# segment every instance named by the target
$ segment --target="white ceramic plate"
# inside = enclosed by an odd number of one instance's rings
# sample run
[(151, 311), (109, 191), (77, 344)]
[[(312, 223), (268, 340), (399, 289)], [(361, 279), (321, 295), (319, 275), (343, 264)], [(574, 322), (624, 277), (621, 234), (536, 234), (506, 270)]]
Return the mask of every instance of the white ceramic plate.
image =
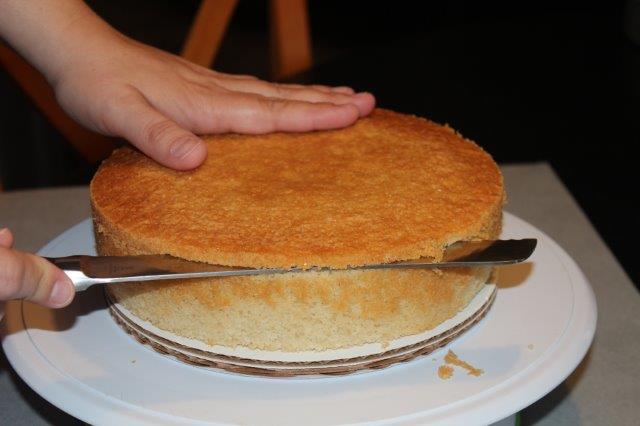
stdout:
[[(124, 333), (109, 316), (100, 287), (81, 293), (68, 309), (53, 311), (27, 303), (11, 303), (7, 308), (3, 346), (8, 358), (16, 371), (33, 389), (59, 408), (92, 424), (325, 424), (364, 423), (387, 424), (487, 424), (507, 417), (539, 399), (566, 378), (582, 359), (593, 338), (596, 321), (596, 305), (592, 290), (574, 261), (550, 238), (532, 226), (510, 214), (506, 214), (503, 238), (539, 238), (538, 248), (528, 263), (502, 268), (498, 281), (499, 290), (494, 306), (482, 321), (446, 348), (404, 364), (353, 376), (284, 379), (241, 376), (184, 364), (156, 353)], [(42, 255), (54, 256), (94, 252), (91, 225), (88, 219), (65, 232), (41, 250)], [(460, 358), (485, 371), (481, 377), (473, 377), (458, 368), (450, 380), (441, 380), (436, 373), (448, 348), (454, 350)]]

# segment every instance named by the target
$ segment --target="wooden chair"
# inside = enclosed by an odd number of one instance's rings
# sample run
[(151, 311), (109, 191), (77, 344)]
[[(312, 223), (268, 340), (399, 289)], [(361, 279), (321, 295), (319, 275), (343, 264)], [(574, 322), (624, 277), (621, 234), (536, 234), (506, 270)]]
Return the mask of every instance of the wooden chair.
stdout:
[[(72, 120), (57, 104), (53, 91), (41, 74), (9, 47), (0, 42), (0, 62), (36, 106), (54, 126), (88, 162), (93, 163), (100, 161), (110, 154), (117, 144), (116, 139), (103, 136), (87, 130)], [(306, 0), (270, 0), (269, 7), (272, 79), (278, 80), (309, 68), (312, 63), (310, 33)], [(237, 4), (238, 0), (202, 0), (182, 49), (181, 56), (193, 62), (209, 68), (213, 63)]]

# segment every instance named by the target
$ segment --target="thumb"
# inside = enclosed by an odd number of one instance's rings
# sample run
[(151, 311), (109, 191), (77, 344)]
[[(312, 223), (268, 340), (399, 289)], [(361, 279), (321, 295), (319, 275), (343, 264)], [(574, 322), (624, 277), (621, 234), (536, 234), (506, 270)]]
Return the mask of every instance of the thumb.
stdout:
[(158, 162), (168, 167), (179, 170), (188, 170), (198, 167), (204, 160), (207, 154), (205, 144), (192, 133), (184, 129), (155, 109), (142, 94), (136, 91), (132, 91), (126, 95), (114, 98), (110, 107), (105, 110), (102, 120), (111, 133), (125, 138), (143, 152)]
[(37, 256), (0, 246), (0, 300), (26, 299), (47, 307), (58, 308), (68, 305), (73, 298), (75, 292), (72, 282), (62, 271), (46, 260)]

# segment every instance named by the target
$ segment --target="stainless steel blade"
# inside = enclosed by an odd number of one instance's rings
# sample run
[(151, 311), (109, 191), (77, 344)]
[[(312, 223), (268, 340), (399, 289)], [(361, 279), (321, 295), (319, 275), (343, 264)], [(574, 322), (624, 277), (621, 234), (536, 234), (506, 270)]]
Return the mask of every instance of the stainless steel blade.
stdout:
[[(117, 256), (96, 256), (77, 255), (59, 258), (47, 258), (64, 271), (73, 281), (77, 291), (84, 290), (94, 284), (110, 284), (128, 282), (176, 279), (289, 273), (302, 273), (312, 271), (328, 270), (328, 268), (316, 268), (306, 269), (298, 268), (284, 269), (233, 267), (188, 261), (167, 255)], [(464, 267), (492, 266), (518, 263), (527, 259), (533, 252), (537, 243), (537, 239), (521, 239), (519, 240), (500, 240), (459, 242), (448, 247), (441, 262), (434, 262), (432, 258), (423, 258), (389, 263), (365, 265), (349, 268), (359, 270), (404, 268), (403, 269)]]

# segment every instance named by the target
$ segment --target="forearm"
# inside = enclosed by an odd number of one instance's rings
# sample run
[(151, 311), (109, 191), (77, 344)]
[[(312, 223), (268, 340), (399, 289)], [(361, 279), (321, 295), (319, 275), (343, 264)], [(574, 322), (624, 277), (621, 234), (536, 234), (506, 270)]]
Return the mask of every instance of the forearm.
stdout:
[(55, 82), (67, 62), (73, 57), (81, 57), (99, 49), (106, 49), (111, 44), (124, 38), (101, 19), (81, 0), (0, 0), (0, 36), (32, 64), (41, 71), (50, 82)]

